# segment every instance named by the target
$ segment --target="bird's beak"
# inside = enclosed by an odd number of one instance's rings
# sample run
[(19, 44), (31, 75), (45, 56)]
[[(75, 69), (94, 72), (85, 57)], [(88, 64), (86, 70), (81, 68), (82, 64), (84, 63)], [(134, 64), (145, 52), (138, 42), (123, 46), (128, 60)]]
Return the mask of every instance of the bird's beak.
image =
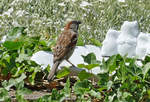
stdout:
[(79, 21), (78, 20), (78, 24), (81, 24), (83, 22)]

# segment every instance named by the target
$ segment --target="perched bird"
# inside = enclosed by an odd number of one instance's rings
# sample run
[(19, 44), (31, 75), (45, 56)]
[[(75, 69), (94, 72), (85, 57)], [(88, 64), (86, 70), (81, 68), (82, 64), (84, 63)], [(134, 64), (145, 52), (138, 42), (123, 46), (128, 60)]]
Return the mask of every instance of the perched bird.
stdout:
[(79, 24), (81, 24), (81, 22), (79, 21), (71, 21), (67, 24), (66, 25), (63, 32), (60, 35), (57, 40), (56, 45), (53, 50), (53, 56), (54, 56), (52, 69), (51, 70), (47, 78), (49, 81), (53, 80), (53, 78), (55, 74), (60, 63), (64, 60), (65, 60), (71, 64), (74, 65), (68, 60), (73, 53), (76, 46), (77, 41), (78, 37), (78, 32)]

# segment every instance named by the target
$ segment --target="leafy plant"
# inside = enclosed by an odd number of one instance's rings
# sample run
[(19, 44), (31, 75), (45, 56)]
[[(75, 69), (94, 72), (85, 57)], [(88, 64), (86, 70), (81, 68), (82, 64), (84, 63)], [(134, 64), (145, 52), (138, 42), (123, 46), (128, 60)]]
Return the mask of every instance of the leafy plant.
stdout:
[(65, 67), (60, 71), (59, 71), (56, 77), (59, 78), (61, 78), (68, 75), (70, 72), (71, 71), (67, 68)]
[(24, 81), (23, 81), (26, 77), (25, 73), (24, 75), (23, 73), (19, 78), (13, 79), (12, 78), (8, 81), (6, 81), (2, 82), (2, 86), (4, 87), (0, 88), (1, 92), (0, 90), (0, 101), (11, 101), (10, 97), (8, 93), (11, 87), (15, 86), (16, 88), (16, 99), (22, 102), (24, 102), (25, 101), (23, 96), (25, 95), (23, 94), (28, 94), (32, 92), (26, 88), (24, 88)]
[(96, 58), (95, 54), (93, 53), (89, 53), (88, 55), (84, 56), (82, 54), (82, 56), (84, 60), (85, 63), (86, 61), (87, 65), (83, 64), (78, 64), (78, 67), (81, 68), (85, 68), (89, 70), (93, 69), (94, 68), (99, 66), (100, 64), (98, 63), (100, 63)]

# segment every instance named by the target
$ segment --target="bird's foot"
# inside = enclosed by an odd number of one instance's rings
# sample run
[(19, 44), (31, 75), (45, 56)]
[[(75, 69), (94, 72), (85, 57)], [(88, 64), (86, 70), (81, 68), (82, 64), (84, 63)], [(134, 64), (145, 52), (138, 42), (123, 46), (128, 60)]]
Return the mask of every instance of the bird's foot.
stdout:
[(75, 65), (68, 60), (65, 60), (74, 67), (77, 67)]

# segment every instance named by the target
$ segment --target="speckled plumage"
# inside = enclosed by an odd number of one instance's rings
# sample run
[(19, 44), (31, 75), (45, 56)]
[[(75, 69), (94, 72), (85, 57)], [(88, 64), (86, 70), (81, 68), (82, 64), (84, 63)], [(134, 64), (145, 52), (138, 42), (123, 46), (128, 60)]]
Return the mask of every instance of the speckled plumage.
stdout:
[(82, 22), (78, 21), (72, 21), (70, 22), (65, 26), (64, 30), (58, 38), (57, 43), (56, 41), (56, 45), (53, 50), (54, 59), (53, 60), (54, 63), (50, 72), (48, 76), (48, 80), (52, 80), (52, 78), (53, 78), (60, 63), (64, 60), (68, 60), (72, 54), (75, 48), (77, 42), (78, 36), (78, 32), (77, 32), (79, 25)]

